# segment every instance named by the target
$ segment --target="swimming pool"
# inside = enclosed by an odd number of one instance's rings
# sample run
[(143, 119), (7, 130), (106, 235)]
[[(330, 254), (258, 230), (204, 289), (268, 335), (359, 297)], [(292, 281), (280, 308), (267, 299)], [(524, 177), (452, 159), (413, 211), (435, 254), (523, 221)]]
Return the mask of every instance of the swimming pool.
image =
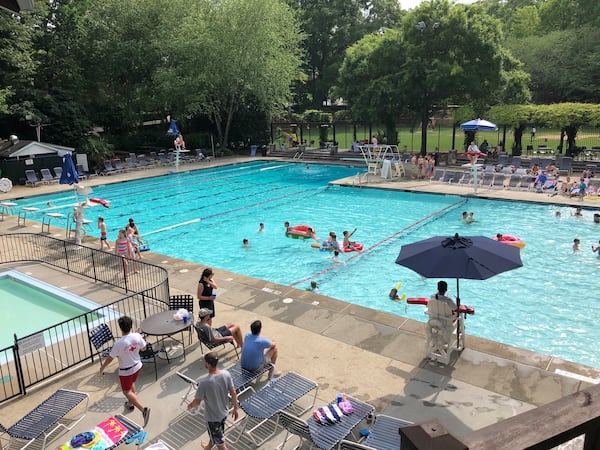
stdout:
[[(461, 280), (461, 300), (476, 308), (476, 315), (467, 319), (467, 333), (600, 368), (600, 357), (595, 352), (600, 335), (595, 322), (600, 313), (600, 301), (593, 296), (599, 285), (595, 277), (600, 261), (588, 248), (598, 240), (599, 225), (593, 223), (591, 211), (585, 211), (582, 219), (571, 216), (570, 208), (516, 202), (475, 199), (448, 195), (437, 195), (329, 186), (328, 181), (354, 175), (363, 168), (295, 164), (272, 162), (253, 162), (96, 187), (93, 196), (110, 200), (111, 208), (88, 208), (85, 218), (105, 217), (110, 239), (115, 240), (117, 230), (133, 217), (153, 251), (304, 289), (314, 280), (318, 281), (322, 293), (346, 301), (424, 321), (423, 307), (390, 301), (387, 294), (399, 282), (403, 282), (400, 292), (412, 297), (428, 296), (435, 291), (437, 279), (422, 279), (415, 273), (394, 263), (401, 245), (436, 235), (452, 234), (493, 236), (499, 232), (519, 236), (527, 243), (522, 255), (524, 267), (484, 281)], [(329, 255), (311, 247), (310, 242), (285, 238), (283, 224), (286, 220), (294, 224), (310, 224), (323, 239), (331, 229), (341, 238), (342, 230), (358, 229), (353, 239), (364, 244), (367, 251), (342, 255), (342, 264), (334, 265)], [(73, 203), (73, 191), (65, 186), (65, 193), (18, 200), (19, 206), (33, 206), (48, 211), (68, 213)], [(477, 221), (468, 225), (459, 220), (463, 210), (474, 211)], [(582, 251), (573, 254), (572, 243), (575, 237), (580, 238)], [(242, 248), (243, 238), (249, 239), (250, 248)], [(258, 234), (259, 222), (265, 223), (265, 231)], [(562, 212), (560, 217), (555, 216), (556, 209)]]
[[(101, 306), (61, 289), (53, 286), (14, 270), (10, 270), (0, 274), (0, 297), (2, 304), (2, 313), (0, 317), (0, 348), (14, 344), (13, 334), (20, 338), (77, 316)], [(80, 324), (85, 327), (85, 321)]]

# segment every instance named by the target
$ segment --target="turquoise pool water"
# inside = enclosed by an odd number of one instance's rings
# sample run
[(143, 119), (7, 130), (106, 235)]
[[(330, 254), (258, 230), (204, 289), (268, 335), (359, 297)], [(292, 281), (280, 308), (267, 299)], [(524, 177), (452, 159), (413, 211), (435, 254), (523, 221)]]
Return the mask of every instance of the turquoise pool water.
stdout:
[(0, 274), (0, 303), (2, 307), (2, 313), (0, 317), (0, 349), (14, 343), (13, 334), (17, 333), (17, 338), (22, 338), (30, 334), (80, 315), (99, 306), (82, 298), (76, 296), (66, 291), (47, 284), (16, 271), (8, 271)]
[[(296, 164), (254, 162), (95, 187), (92, 196), (109, 200), (111, 208), (94, 207), (86, 210), (86, 218), (94, 220), (92, 232), (97, 234), (95, 219), (101, 215), (105, 218), (110, 239), (114, 241), (117, 231), (132, 216), (153, 251), (304, 289), (315, 279), (322, 293), (346, 301), (424, 321), (423, 307), (389, 300), (387, 293), (399, 282), (403, 282), (400, 292), (412, 297), (428, 296), (435, 291), (437, 279), (421, 279), (417, 274), (394, 263), (402, 245), (432, 236), (453, 234), (493, 236), (499, 232), (519, 236), (527, 244), (522, 253), (524, 267), (484, 281), (461, 280), (461, 302), (475, 306), (476, 315), (466, 321), (467, 333), (600, 368), (600, 359), (596, 350), (600, 335), (595, 321), (600, 315), (600, 302), (594, 294), (600, 284), (596, 276), (600, 261), (589, 249), (600, 237), (600, 225), (593, 223), (591, 211), (585, 211), (582, 218), (572, 216), (571, 208), (515, 202), (467, 199), (456, 196), (435, 195), (328, 186), (329, 181), (353, 175), (364, 169), (345, 167)], [(358, 229), (353, 239), (364, 244), (366, 251), (341, 255), (342, 264), (334, 264), (329, 255), (311, 247), (309, 242), (284, 237), (283, 223), (287, 220), (293, 224), (311, 224), (322, 239), (333, 229), (341, 240), (342, 230)], [(73, 190), (65, 185), (65, 193), (42, 196), (16, 201), (21, 206), (34, 206), (46, 211), (69, 213), (73, 203)], [(459, 220), (463, 210), (474, 211), (477, 222), (467, 225)], [(581, 252), (573, 253), (572, 244), (575, 237), (581, 239)], [(250, 240), (250, 249), (241, 248), (244, 237)], [(258, 234), (259, 222), (265, 223), (265, 231)], [(456, 283), (448, 279), (453, 293)]]

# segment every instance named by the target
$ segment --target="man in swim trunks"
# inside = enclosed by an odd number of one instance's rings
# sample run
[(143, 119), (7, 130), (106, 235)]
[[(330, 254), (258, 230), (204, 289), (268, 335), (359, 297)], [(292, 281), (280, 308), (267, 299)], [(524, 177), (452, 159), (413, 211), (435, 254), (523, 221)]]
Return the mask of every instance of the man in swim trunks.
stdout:
[(100, 242), (100, 250), (103, 250), (106, 245), (107, 250), (111, 252), (112, 248), (107, 240), (107, 234), (106, 225), (103, 217), (98, 217), (98, 219), (97, 226), (101, 233)]
[(227, 323), (219, 328), (212, 328), (212, 315), (213, 311), (207, 308), (200, 308), (199, 315), (200, 320), (196, 323), (195, 327), (206, 335), (208, 341), (213, 343), (226, 342), (235, 342), (237, 347), (241, 348), (243, 344), (243, 338), (241, 330), (239, 326), (231, 323)]

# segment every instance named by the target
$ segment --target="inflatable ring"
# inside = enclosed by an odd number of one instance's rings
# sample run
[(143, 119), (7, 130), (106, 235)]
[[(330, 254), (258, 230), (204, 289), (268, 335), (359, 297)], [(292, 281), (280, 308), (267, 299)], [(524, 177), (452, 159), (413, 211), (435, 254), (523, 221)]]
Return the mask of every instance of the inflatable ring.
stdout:
[(347, 252), (362, 251), (363, 249), (363, 244), (361, 243), (354, 242), (348, 247), (344, 247), (343, 250), (344, 252), (349, 253)]
[[(501, 242), (505, 244), (509, 245), (522, 249), (524, 248), (526, 244), (519, 238), (511, 235), (504, 235), (503, 233)], [(498, 237), (494, 237), (491, 239), (498, 241)]]
[[(307, 225), (297, 225), (292, 227), (285, 233), (286, 237), (297, 239), (308, 239), (313, 237), (312, 235), (316, 233), (316, 231), (314, 227)], [(312, 234), (307, 230), (312, 229)]]
[[(412, 298), (407, 298), (406, 300), (408, 304), (416, 304), (427, 305), (429, 300), (428, 298), (418, 298), (410, 297)], [(475, 314), (475, 311), (473, 307), (468, 305), (461, 304), (459, 308), (460, 313), (463, 314), (467, 314), (471, 315)]]
[(10, 179), (6, 178), (1, 178), (0, 181), (0, 191), (5, 193), (11, 191), (13, 187), (12, 181)]
[[(598, 200), (599, 198), (599, 196), (597, 195), (587, 195), (583, 198), (589, 200)], [(2, 190), (1, 187), (0, 185), (0, 190)]]

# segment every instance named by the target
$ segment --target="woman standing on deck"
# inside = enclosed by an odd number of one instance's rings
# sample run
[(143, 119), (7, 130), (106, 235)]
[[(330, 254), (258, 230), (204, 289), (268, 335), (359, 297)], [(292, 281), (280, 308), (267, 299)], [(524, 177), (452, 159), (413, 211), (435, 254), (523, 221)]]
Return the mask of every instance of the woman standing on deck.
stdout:
[(209, 308), (212, 312), (211, 317), (215, 317), (214, 301), (216, 297), (216, 293), (213, 291), (218, 288), (217, 284), (213, 281), (214, 273), (211, 268), (208, 267), (203, 270), (202, 275), (199, 281), (197, 293), (200, 308)]

